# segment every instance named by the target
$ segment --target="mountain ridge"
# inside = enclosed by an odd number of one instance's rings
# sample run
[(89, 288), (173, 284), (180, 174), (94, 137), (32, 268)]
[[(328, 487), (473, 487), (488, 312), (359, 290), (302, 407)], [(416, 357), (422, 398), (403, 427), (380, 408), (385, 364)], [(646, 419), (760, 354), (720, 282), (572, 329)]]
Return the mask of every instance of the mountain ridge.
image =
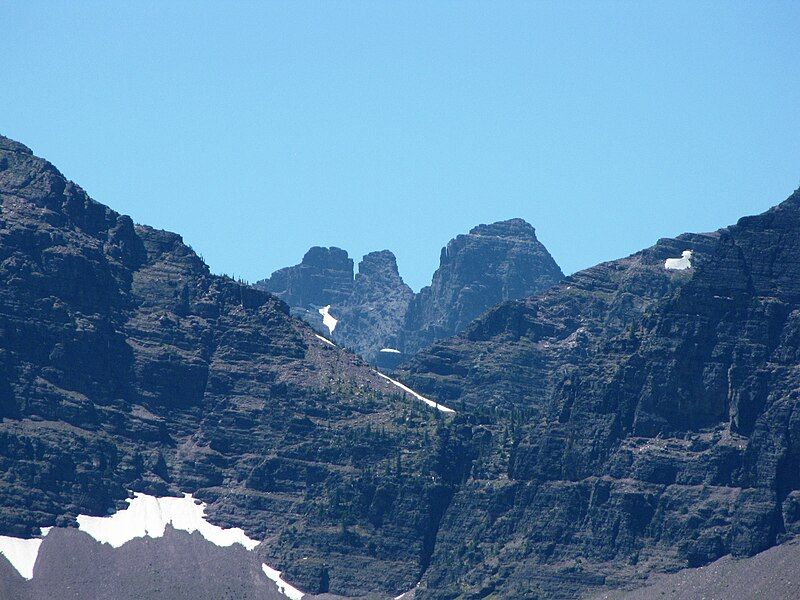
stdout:
[[(0, 137), (0, 491), (0, 534), (34, 538), (42, 526), (74, 527), (77, 515), (103, 516), (124, 507), (130, 490), (160, 496), (190, 493), (207, 504), (209, 523), (224, 528), (238, 527), (259, 543), (252, 557), (284, 572), (285, 579), (310, 594), (393, 597), (413, 589), (418, 599), (572, 598), (645, 582), (649, 575), (705, 565), (725, 556), (750, 556), (800, 536), (800, 239), (800, 190), (774, 208), (716, 232), (659, 239), (650, 249), (573, 274), (538, 294), (501, 303), (415, 355), (396, 375), (405, 385), (457, 413), (435, 410), (301, 322), (279, 298), (214, 274), (178, 235), (138, 225), (96, 201), (25, 147)], [(390, 255), (373, 256), (383, 275)]]
[[(325, 248), (315, 247), (307, 252), (300, 264), (275, 271), (271, 277), (254, 283), (257, 288), (275, 292), (292, 306), (293, 313), (325, 332), (319, 310), (325, 307), (339, 321), (336, 331), (328, 331), (336, 340), (374, 364), (391, 369), (433, 341), (457, 333), (471, 320), (492, 306), (504, 300), (521, 298), (541, 291), (563, 278), (563, 273), (536, 236), (535, 229), (523, 219), (515, 218), (476, 226), (467, 233), (456, 236), (441, 250), (439, 266), (433, 275), (431, 284), (414, 294), (400, 276), (394, 255), (387, 250), (365, 255), (354, 278), (352, 272), (352, 261), (344, 250), (336, 247)], [(380, 279), (369, 291), (361, 268), (372, 263), (380, 254), (380, 278), (373, 266), (372, 277)], [(303, 274), (313, 270), (331, 291), (326, 294), (316, 294)], [(347, 287), (351, 293), (337, 293)], [(335, 257), (336, 265), (329, 257)]]
[[(464, 411), (484, 414), (493, 438), (476, 460), (471, 481), (456, 494), (418, 598), (469, 597), (487, 588), (515, 598), (526, 588), (547, 597), (572, 597), (649, 573), (703, 565), (725, 555), (748, 556), (798, 534), (795, 507), (800, 495), (794, 392), (800, 375), (797, 371), (798, 289), (800, 234), (800, 192), (772, 209), (710, 234), (689, 234), (660, 240), (651, 248), (574, 274), (541, 295), (493, 308), (452, 339), (437, 342), (413, 358), (399, 375), (412, 386)], [(671, 271), (667, 260), (692, 250), (690, 268)]]
[(255, 551), (262, 561), (283, 571), (288, 579), (308, 592), (397, 594), (413, 587), (428, 558), (442, 510), (455, 483), (436, 479), (441, 470), (461, 471), (469, 458), (448, 459), (449, 419), (382, 377), (364, 361), (318, 337), (308, 326), (290, 316), (288, 306), (272, 295), (214, 274), (177, 234), (140, 226), (97, 202), (26, 148), (0, 137), (0, 367), (0, 533), (23, 538), (38, 535), (40, 526), (74, 527), (77, 514), (102, 515), (123, 507), (131, 490), (159, 496), (191, 493), (208, 504), (208, 520), (222, 527), (237, 526), (262, 543)]

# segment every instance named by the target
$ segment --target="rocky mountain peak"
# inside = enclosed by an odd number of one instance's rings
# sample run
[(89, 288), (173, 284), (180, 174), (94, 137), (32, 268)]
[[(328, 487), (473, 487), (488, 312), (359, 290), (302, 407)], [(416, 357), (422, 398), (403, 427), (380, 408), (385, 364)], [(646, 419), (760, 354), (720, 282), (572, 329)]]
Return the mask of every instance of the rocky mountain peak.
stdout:
[(337, 247), (324, 247), (314, 246), (307, 251), (302, 260), (301, 264), (306, 266), (330, 269), (341, 271), (348, 271), (352, 272), (353, 264), (353, 260), (349, 258), (347, 251)]
[(481, 224), (470, 230), (469, 235), (508, 238), (523, 240), (537, 241), (536, 235), (534, 227), (522, 218), (514, 218), (508, 220), (500, 221), (489, 224)]
[(389, 250), (369, 252), (362, 259), (358, 267), (358, 273), (356, 276), (356, 281), (360, 277), (369, 276), (400, 277), (395, 255)]
[(563, 273), (547, 250), (536, 238), (535, 229), (523, 219), (517, 218), (474, 227), (469, 234), (457, 236), (442, 250), (439, 267), (433, 276), (431, 286), (425, 288), (416, 296), (409, 309), (404, 330), (403, 348), (406, 354), (412, 354), (434, 341), (458, 333), (472, 320), (491, 307), (503, 301), (523, 298), (545, 290), (563, 278)]
[[(335, 339), (363, 356), (373, 363), (381, 364), (381, 350), (391, 346), (392, 350), (397, 344), (397, 338), (403, 325), (408, 307), (414, 294), (410, 287), (403, 282), (398, 270), (395, 256), (389, 249), (366, 254), (359, 265), (359, 271), (356, 276), (352, 295), (336, 310), (341, 324), (335, 331)], [(395, 360), (399, 357), (393, 351), (390, 358)]]
[(255, 283), (256, 288), (271, 292), (293, 307), (301, 307), (335, 305), (344, 301), (352, 292), (354, 278), (353, 273), (354, 263), (345, 250), (335, 247), (312, 247), (304, 256), (300, 264), (275, 271), (270, 278)]
[[(440, 264), (432, 279), (432, 284), (415, 295), (401, 278), (394, 254), (388, 250), (368, 253), (359, 264), (358, 274), (352, 278), (352, 261), (343, 249), (311, 247), (301, 264), (276, 271), (270, 278), (257, 283), (256, 287), (273, 293), (288, 303), (295, 314), (375, 364), (391, 368), (434, 341), (457, 333), (474, 318), (501, 301), (523, 298), (544, 290), (563, 278), (563, 274), (545, 247), (538, 241), (534, 227), (520, 217), (474, 227), (469, 233), (456, 236), (441, 251)], [(328, 312), (338, 321), (334, 331), (325, 329), (319, 308), (329, 306)]]

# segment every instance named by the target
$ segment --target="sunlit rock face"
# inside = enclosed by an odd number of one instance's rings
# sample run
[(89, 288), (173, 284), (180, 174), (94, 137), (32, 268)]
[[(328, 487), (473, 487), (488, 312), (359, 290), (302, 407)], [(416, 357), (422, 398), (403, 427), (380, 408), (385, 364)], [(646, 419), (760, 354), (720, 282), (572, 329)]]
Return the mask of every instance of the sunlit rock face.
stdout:
[(353, 264), (346, 251), (334, 247), (328, 248), (313, 247), (309, 250), (300, 264), (278, 270), (269, 278), (256, 283), (255, 287), (273, 293), (289, 304), (293, 314), (305, 320), (321, 332), (362, 356), (373, 364), (380, 364), (380, 349), (397, 342), (413, 293), (400, 276), (394, 254), (387, 250), (369, 253), (362, 258), (354, 277)]
[(334, 337), (342, 344), (363, 356), (373, 364), (389, 366), (389, 362), (380, 360), (386, 358), (381, 350), (397, 343), (413, 293), (400, 276), (394, 254), (387, 250), (366, 254), (359, 264), (352, 295), (339, 308), (341, 324)]

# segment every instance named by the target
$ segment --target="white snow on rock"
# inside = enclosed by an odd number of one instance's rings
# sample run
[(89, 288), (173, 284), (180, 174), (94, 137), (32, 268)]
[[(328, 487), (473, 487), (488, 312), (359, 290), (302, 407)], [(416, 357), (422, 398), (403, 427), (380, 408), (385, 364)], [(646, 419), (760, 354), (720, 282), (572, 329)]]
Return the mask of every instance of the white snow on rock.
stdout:
[(333, 342), (322, 336), (317, 334), (315, 334), (316, 337), (323, 342), (332, 346), (336, 346), (335, 345)]
[(446, 413), (456, 413), (453, 409), (447, 407), (431, 400), (421, 395), (399, 382), (389, 377), (382, 373), (376, 372), (379, 376), (387, 380), (399, 388), (415, 397), (428, 405)]
[(6, 536), (0, 536), (0, 554), (4, 555), (21, 576), (28, 580), (32, 579), (34, 567), (41, 544), (43, 540), (39, 538), (24, 539)]
[(303, 597), (304, 593), (290, 584), (281, 579), (281, 572), (270, 567), (266, 564), (262, 563), (262, 569), (268, 578), (276, 584), (280, 592), (292, 600), (299, 600)]
[[(127, 500), (128, 507), (109, 516), (101, 517), (82, 515), (77, 516), (78, 528), (100, 542), (118, 548), (133, 539), (145, 537), (158, 538), (163, 536), (168, 524), (175, 529), (191, 533), (197, 531), (208, 541), (220, 547), (227, 547), (239, 543), (250, 552), (261, 542), (249, 538), (241, 528), (224, 529), (206, 521), (205, 515), (206, 503), (197, 503), (190, 493), (180, 497), (156, 497), (141, 493), (134, 493), (134, 498)], [(41, 537), (28, 539), (0, 536), (0, 554), (4, 555), (18, 572), (27, 579), (32, 579), (34, 567), (43, 538), (54, 528), (41, 527)], [(262, 569), (266, 576), (275, 583), (282, 594), (292, 600), (301, 600), (303, 592), (281, 579), (280, 572), (262, 563)]]
[(323, 322), (324, 326), (328, 328), (329, 332), (332, 334), (339, 321), (330, 314), (331, 305), (326, 306), (321, 308), (317, 311), (323, 316)]
[(251, 539), (239, 528), (224, 529), (206, 522), (204, 514), (206, 507), (205, 503), (197, 504), (191, 494), (184, 494), (183, 498), (173, 497), (157, 497), (136, 493), (134, 499), (128, 499), (129, 507), (106, 517), (97, 517), (81, 515), (77, 517), (79, 528), (101, 542), (107, 543), (116, 548), (135, 538), (148, 536), (152, 538), (163, 537), (167, 523), (176, 529), (192, 533), (197, 530), (204, 538), (218, 546), (225, 547), (238, 543), (250, 551), (260, 543)]
[(402, 353), (398, 350), (393, 348), (384, 348), (380, 350), (380, 352), (387, 353), (394, 353), (398, 354)]
[(691, 268), (691, 264), (692, 250), (684, 250), (680, 258), (669, 258), (665, 260), (664, 268), (670, 270), (685, 270)]

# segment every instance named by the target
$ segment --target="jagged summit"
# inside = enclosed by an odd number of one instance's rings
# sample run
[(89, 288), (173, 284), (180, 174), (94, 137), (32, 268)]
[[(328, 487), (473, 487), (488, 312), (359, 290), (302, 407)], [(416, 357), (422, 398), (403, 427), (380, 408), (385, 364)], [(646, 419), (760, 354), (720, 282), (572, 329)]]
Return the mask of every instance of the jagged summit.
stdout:
[(389, 250), (382, 250), (380, 251), (374, 251), (369, 253), (364, 256), (359, 264), (356, 279), (360, 277), (377, 275), (377, 276), (400, 277), (395, 254)]
[[(256, 287), (272, 292), (290, 304), (294, 313), (373, 363), (392, 368), (432, 342), (459, 332), (473, 319), (499, 302), (522, 298), (542, 291), (563, 278), (563, 274), (547, 250), (538, 240), (534, 228), (522, 218), (515, 218), (488, 224), (482, 224), (451, 240), (441, 251), (440, 266), (433, 275), (432, 284), (415, 295), (401, 279), (394, 254), (388, 250), (369, 253), (360, 261), (358, 274), (352, 278), (352, 262), (345, 251), (337, 248), (311, 248), (300, 264), (277, 271), (268, 279), (257, 283)], [(338, 321), (334, 331), (326, 330), (319, 309), (327, 306), (326, 311)]]
[(469, 234), (473, 235), (497, 237), (508, 237), (522, 240), (527, 239), (532, 241), (536, 241), (536, 237), (535, 228), (522, 218), (515, 218), (507, 220), (499, 221), (489, 224), (481, 224), (470, 230)]
[[(337, 341), (361, 355), (371, 362), (386, 365), (381, 359), (388, 358), (380, 351), (388, 347), (395, 348), (413, 292), (409, 286), (404, 283), (399, 273), (395, 256), (390, 250), (383, 250), (365, 255), (359, 264), (352, 295), (336, 308), (340, 317), (340, 325), (335, 332)], [(396, 360), (395, 355), (389, 358)]]
[(543, 291), (562, 279), (564, 274), (545, 247), (536, 238), (535, 229), (523, 219), (511, 219), (473, 228), (469, 234), (456, 236), (442, 249), (439, 267), (433, 276), (431, 285), (423, 289), (415, 297), (408, 311), (402, 341), (403, 351), (410, 356), (434, 341), (456, 334), (472, 320), (491, 307), (503, 301), (523, 298)]
[(353, 261), (345, 250), (335, 247), (328, 248), (315, 246), (307, 251), (300, 264), (275, 271), (270, 278), (256, 282), (254, 287), (271, 292), (293, 307), (325, 306), (342, 302), (352, 292), (353, 280)]

